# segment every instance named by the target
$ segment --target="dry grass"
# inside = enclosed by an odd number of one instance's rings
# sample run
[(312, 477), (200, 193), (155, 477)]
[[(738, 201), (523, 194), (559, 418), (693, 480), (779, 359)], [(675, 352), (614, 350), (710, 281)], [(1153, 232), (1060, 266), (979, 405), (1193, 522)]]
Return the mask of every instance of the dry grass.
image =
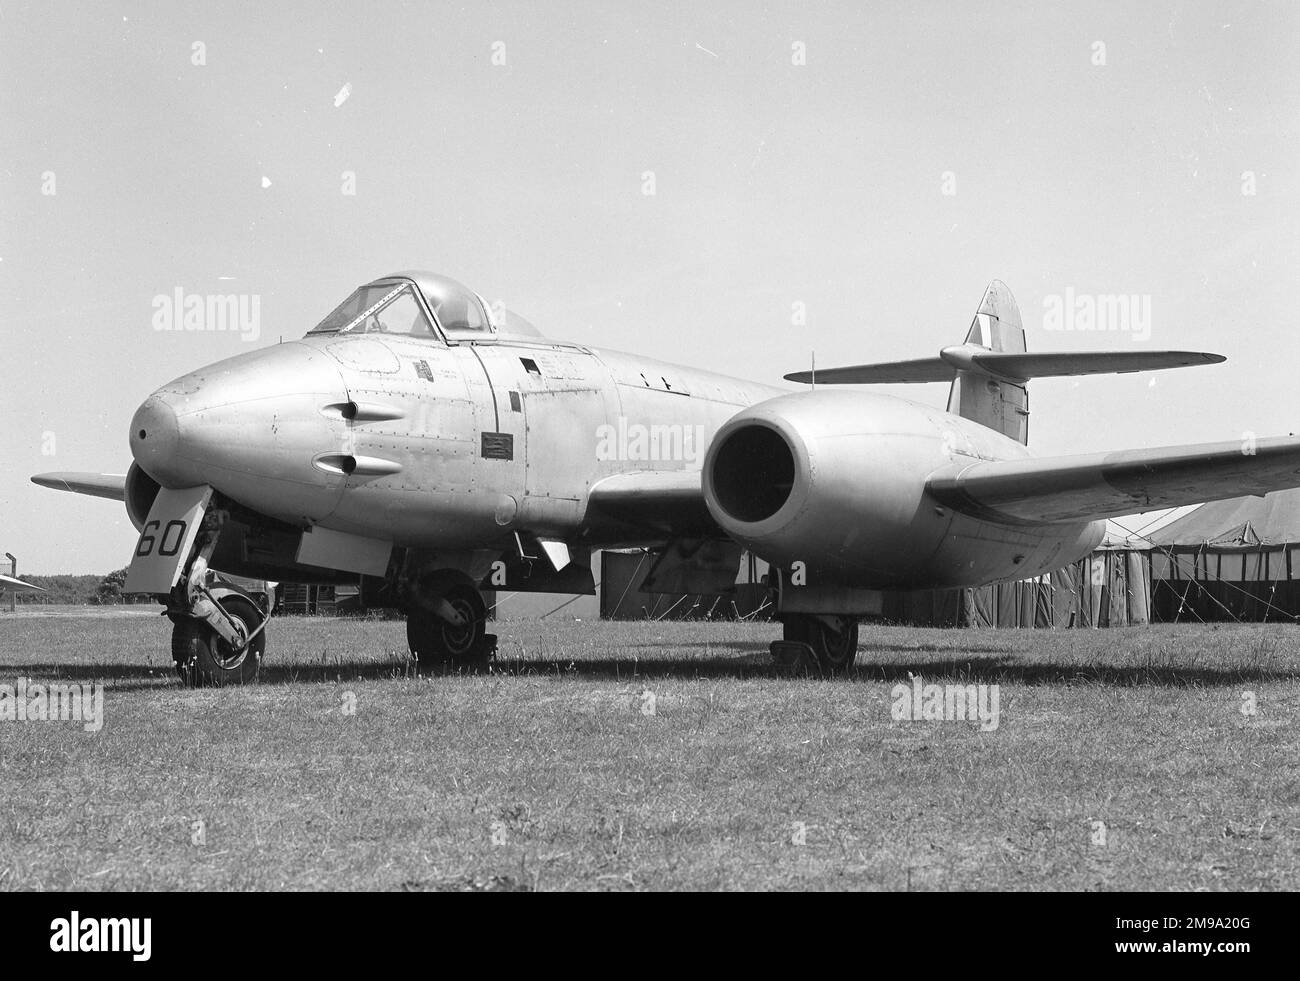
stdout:
[[(841, 680), (782, 676), (768, 664), (773, 625), (521, 621), (498, 624), (500, 660), (491, 673), (416, 678), (405, 657), (402, 623), (298, 618), (275, 622), (262, 682), (246, 689), (188, 692), (170, 674), (167, 621), (152, 617), (12, 617), (0, 614), (0, 680), (104, 680), (105, 727), (95, 735), (72, 723), (0, 723), (0, 886), (12, 889), (769, 889), (1297, 889), (1300, 835), (1300, 644), (1288, 626), (1163, 627), (1073, 632), (924, 630), (864, 627), (856, 674)], [(892, 721), (890, 689), (911, 671), (928, 681), (1000, 685), (1001, 725), (987, 732), (970, 723)], [(1255, 692), (1257, 715), (1242, 714), (1243, 691)]]

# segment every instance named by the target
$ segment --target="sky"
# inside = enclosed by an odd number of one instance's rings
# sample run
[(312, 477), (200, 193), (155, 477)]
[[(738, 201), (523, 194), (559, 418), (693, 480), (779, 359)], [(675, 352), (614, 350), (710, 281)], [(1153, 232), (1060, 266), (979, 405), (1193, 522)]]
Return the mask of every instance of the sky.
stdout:
[[(701, 366), (771, 383), (815, 360), (819, 367), (927, 356), (962, 340), (988, 280), (1003, 279), (1020, 302), (1030, 351), (1191, 348), (1227, 355), (1220, 367), (1031, 384), (1031, 450), (1048, 455), (1286, 434), (1300, 430), (1296, 392), (1300, 88), (1300, 8), (1288, 3), (721, 3), (152, 3), (0, 3), (0, 399), (0, 550), (18, 554), (20, 573), (103, 572), (126, 565), (136, 535), (119, 504), (37, 488), (29, 475), (54, 470), (125, 472), (130, 415), (157, 386), (205, 364), (306, 332), (358, 284), (401, 268), (438, 270), (521, 313), (550, 336)], [(157, 314), (176, 293), (257, 298), (257, 331), (162, 332)], [(1107, 296), (1129, 297), (1136, 320), (1104, 330), (1054, 330), (1050, 310)], [(883, 389), (942, 406), (945, 385)]]

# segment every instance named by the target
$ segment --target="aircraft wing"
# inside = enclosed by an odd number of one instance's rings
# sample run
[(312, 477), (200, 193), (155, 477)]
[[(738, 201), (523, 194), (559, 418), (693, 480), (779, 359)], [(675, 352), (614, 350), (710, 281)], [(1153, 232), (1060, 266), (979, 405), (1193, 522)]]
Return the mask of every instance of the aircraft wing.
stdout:
[(709, 513), (703, 497), (700, 470), (690, 471), (635, 471), (613, 475), (597, 481), (589, 490), (589, 510), (600, 516), (625, 524), (661, 530), (674, 535), (702, 535), (721, 538), (726, 537)]
[(31, 478), (32, 482), (45, 487), (119, 501), (124, 501), (126, 475), (64, 472), (37, 474)]
[(0, 589), (6, 589), (14, 591), (45, 591), (44, 588), (4, 574), (0, 574)]
[(1094, 519), (1269, 492), (1300, 486), (1300, 438), (1285, 437), (1070, 456), (956, 464), (935, 473), (927, 482), (927, 490), (942, 503), (958, 511), (1001, 523), (1032, 524)]

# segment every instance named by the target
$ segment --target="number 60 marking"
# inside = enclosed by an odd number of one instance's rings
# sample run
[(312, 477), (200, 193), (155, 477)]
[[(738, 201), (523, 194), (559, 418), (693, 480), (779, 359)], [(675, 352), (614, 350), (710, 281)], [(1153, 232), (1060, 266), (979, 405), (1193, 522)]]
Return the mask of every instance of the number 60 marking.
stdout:
[(171, 557), (177, 554), (184, 539), (187, 526), (187, 521), (176, 519), (168, 522), (159, 535), (152, 534), (161, 526), (158, 520), (148, 521), (143, 528), (135, 554), (138, 557), (146, 557), (153, 553), (156, 544), (158, 548), (157, 554), (162, 557)]

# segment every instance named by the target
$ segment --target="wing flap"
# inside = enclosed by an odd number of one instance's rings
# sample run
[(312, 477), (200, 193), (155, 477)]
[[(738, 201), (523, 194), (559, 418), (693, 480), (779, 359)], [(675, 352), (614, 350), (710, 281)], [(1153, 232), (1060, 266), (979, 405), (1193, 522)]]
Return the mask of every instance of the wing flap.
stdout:
[(31, 478), (33, 483), (49, 488), (119, 501), (124, 501), (126, 475), (64, 472), (37, 474)]
[(962, 464), (941, 471), (930, 478), (926, 487), (938, 501), (958, 511), (1001, 523), (1033, 524), (1088, 520), (1269, 492), (1300, 486), (1300, 439), (1288, 437), (1071, 456)]

